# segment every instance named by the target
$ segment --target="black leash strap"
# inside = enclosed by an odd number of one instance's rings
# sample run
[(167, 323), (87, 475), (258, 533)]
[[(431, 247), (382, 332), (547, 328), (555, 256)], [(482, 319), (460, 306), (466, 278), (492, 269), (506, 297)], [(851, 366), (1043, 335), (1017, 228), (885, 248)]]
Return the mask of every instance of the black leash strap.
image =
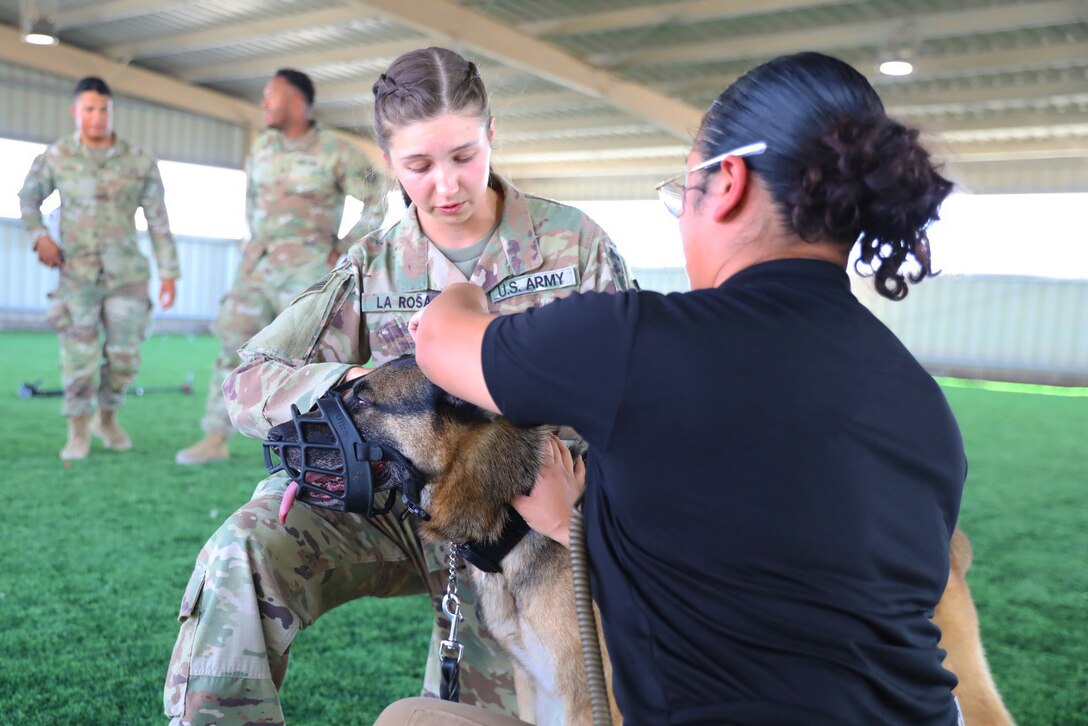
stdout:
[(459, 702), (460, 687), (459, 680), (459, 659), (443, 656), (441, 663), (441, 674), (440, 695), (442, 700), (453, 702)]

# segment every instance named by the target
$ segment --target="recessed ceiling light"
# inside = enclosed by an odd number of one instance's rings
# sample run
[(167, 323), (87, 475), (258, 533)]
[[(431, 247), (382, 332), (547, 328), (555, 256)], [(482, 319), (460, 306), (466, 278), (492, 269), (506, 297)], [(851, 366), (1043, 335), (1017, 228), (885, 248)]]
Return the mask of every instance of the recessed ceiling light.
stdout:
[(885, 75), (894, 76), (903, 76), (910, 75), (913, 71), (913, 64), (906, 60), (896, 59), (881, 62), (879, 66), (879, 71)]

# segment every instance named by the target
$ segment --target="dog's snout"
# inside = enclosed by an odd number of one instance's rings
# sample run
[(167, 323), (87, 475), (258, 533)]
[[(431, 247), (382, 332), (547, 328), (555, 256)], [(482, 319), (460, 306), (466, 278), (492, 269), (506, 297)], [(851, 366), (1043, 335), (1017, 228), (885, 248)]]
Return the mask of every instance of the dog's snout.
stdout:
[(283, 441), (283, 436), (281, 431), (276, 428), (269, 429), (267, 436), (267, 440), (277, 442)]

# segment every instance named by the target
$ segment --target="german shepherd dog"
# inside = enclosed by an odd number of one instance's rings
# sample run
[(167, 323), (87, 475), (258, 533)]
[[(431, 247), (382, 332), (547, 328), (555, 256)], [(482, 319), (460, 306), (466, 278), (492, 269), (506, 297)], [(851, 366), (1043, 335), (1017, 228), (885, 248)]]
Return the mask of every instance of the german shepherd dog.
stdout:
[[(408, 477), (423, 478), (419, 504), (431, 518), (418, 524), (420, 535), (433, 543), (498, 542), (508, 521), (508, 502), (516, 495), (528, 493), (534, 484), (549, 427), (518, 428), (505, 419), (445, 393), (426, 378), (410, 356), (386, 364), (344, 387), (342, 398), (349, 415), (366, 441), (399, 451), (417, 471), (393, 462), (371, 463), (375, 491), (411, 486)], [(520, 715), (539, 724), (592, 724), (592, 713), (576, 620), (569, 554), (563, 546), (531, 530), (502, 559), (500, 573), (469, 567), (484, 622), (512, 658)], [(952, 568), (947, 589), (933, 618), (943, 631), (941, 645), (948, 653), (945, 665), (960, 678), (956, 692), (967, 724), (1012, 724), (991, 678), (979, 638), (978, 619), (963, 575), (970, 563), (970, 543), (958, 529), (952, 541)], [(297, 440), (292, 421), (271, 430), (268, 438), (286, 442)], [(325, 467), (334, 470), (340, 465), (338, 453), (328, 452)], [(614, 724), (622, 720), (613, 698), (609, 698)], [(611, 685), (611, 666), (604, 652), (606, 681)], [(284, 446), (285, 457), (298, 456), (298, 449)], [(311, 494), (306, 490), (298, 496), (305, 501)]]

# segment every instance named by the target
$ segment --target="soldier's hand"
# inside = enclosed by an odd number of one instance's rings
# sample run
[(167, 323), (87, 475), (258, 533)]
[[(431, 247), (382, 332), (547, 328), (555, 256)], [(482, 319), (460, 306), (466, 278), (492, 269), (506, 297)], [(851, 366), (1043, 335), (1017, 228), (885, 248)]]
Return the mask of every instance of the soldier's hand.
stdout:
[(44, 265), (50, 268), (59, 268), (63, 266), (64, 261), (61, 249), (51, 237), (47, 236), (41, 236), (36, 242), (35, 246), (40, 262)]
[(162, 310), (167, 310), (173, 306), (176, 295), (176, 286), (174, 278), (162, 278), (160, 286), (159, 303)]

